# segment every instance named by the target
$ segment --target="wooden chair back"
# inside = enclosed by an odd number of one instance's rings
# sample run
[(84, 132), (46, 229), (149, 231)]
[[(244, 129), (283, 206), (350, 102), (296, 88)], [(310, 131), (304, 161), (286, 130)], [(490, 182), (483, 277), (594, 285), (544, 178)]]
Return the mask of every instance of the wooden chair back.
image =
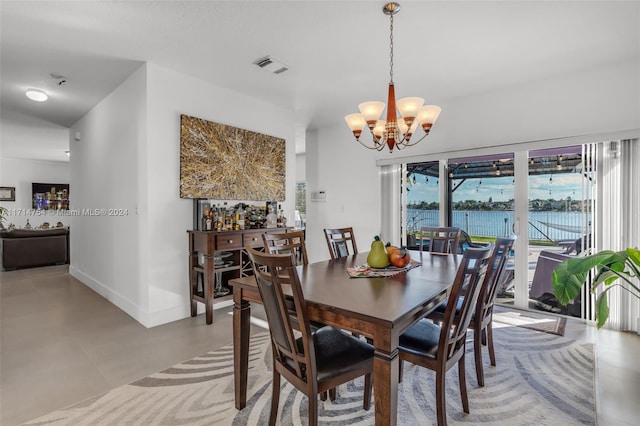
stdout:
[(331, 259), (335, 259), (359, 253), (358, 252), (357, 246), (352, 227), (346, 227), (348, 228), (324, 229), (325, 237), (330, 254)]
[(308, 258), (303, 231), (299, 231), (293, 230), (286, 233), (269, 233), (269, 232), (262, 234), (263, 243), (266, 252), (272, 254), (294, 254), (298, 262), (304, 265), (308, 265)]
[(465, 413), (469, 413), (469, 405), (466, 384), (465, 361), (465, 350), (467, 330), (473, 315), (482, 284), (486, 275), (492, 251), (490, 247), (483, 248), (469, 248), (464, 252), (462, 261), (459, 267), (439, 326), (426, 319), (421, 320), (409, 328), (400, 338), (399, 356), (400, 360), (400, 379), (402, 375), (402, 362), (408, 361), (436, 372), (436, 417), (438, 426), (446, 425), (446, 396), (445, 375), (449, 369), (458, 364), (458, 376), (463, 409)]
[[(269, 326), (272, 342), (274, 362), (279, 364), (284, 373), (285, 378), (298, 388), (307, 388), (307, 378), (314, 378), (316, 365), (314, 343), (311, 334), (311, 328), (306, 313), (306, 304), (301, 287), (296, 267), (296, 260), (294, 254), (266, 254), (246, 246), (252, 265)], [(299, 333), (301, 338), (299, 344), (297, 341)]]
[(473, 321), (481, 324), (492, 316), (496, 295), (497, 297), (497, 284), (504, 273), (506, 265), (515, 242), (515, 237), (513, 238), (497, 238), (493, 250), (489, 263), (489, 267), (484, 280), (478, 299)]
[(313, 332), (306, 313), (307, 309), (296, 266), (295, 254), (273, 254), (260, 252), (248, 246), (245, 248), (251, 261), (257, 284), (267, 318), (272, 343), (273, 363), (272, 393), (269, 426), (275, 426), (277, 421), (281, 376), (306, 395), (309, 401), (308, 416), (308, 425), (318, 425), (318, 394), (334, 393), (331, 399), (335, 399), (335, 387), (361, 376), (365, 377), (363, 408), (368, 411), (370, 405), (374, 347), (357, 339), (336, 328), (327, 326)]
[(446, 364), (448, 360), (459, 358), (464, 350), (467, 330), (472, 318), (484, 279), (489, 265), (492, 249), (488, 248), (468, 248), (463, 255), (463, 259), (458, 269), (448, 300), (442, 324), (437, 358)]
[(419, 246), (421, 252), (425, 250), (424, 244), (426, 240), (429, 242), (428, 250), (430, 253), (445, 254), (456, 253), (460, 236), (460, 229), (455, 227), (421, 227), (420, 232), (420, 239)]

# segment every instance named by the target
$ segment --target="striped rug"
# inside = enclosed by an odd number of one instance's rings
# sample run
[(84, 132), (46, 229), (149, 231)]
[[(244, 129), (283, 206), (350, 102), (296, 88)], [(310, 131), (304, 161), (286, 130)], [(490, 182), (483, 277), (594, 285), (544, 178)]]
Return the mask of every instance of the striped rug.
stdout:
[[(596, 422), (594, 394), (594, 354), (592, 344), (581, 344), (564, 337), (517, 327), (493, 323), (498, 367), (490, 367), (485, 349), (485, 388), (477, 387), (470, 334), (467, 349), (467, 379), (471, 414), (462, 412), (456, 367), (447, 374), (447, 411), (449, 424), (526, 425), (592, 425)], [(248, 404), (241, 412), (234, 408), (233, 353), (231, 345), (224, 347), (135, 382), (26, 423), (32, 425), (261, 425), (268, 423), (271, 388), (271, 357), (269, 335), (264, 332), (251, 337)], [(435, 410), (434, 373), (405, 362), (404, 380), (399, 386), (398, 425), (435, 425)], [(362, 410), (363, 383), (360, 379), (339, 387), (337, 400), (319, 403), (320, 410), (319, 421), (321, 425), (374, 425), (374, 407), (367, 411)], [(283, 380), (278, 425), (307, 425), (307, 398)]]
[(506, 310), (499, 308), (493, 312), (493, 320), (494, 324), (497, 322), (513, 326), (517, 326), (562, 336), (564, 335), (567, 319), (556, 315), (549, 315), (530, 311)]

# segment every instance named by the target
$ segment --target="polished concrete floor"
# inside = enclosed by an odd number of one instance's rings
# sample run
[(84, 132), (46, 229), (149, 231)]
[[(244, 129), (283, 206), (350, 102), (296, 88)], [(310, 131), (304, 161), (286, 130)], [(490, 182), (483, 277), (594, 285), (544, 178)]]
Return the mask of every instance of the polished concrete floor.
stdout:
[[(0, 424), (4, 426), (16, 425), (130, 382), (232, 342), (232, 325), (228, 307), (214, 312), (214, 324), (207, 326), (202, 315), (147, 329), (116, 307), (69, 275), (67, 266), (55, 266), (0, 273), (0, 318), (1, 322), (0, 369)], [(640, 364), (637, 357), (640, 352), (640, 336), (630, 333), (618, 333), (589, 327), (570, 319), (565, 336), (596, 343), (596, 379), (598, 415), (598, 425), (637, 425), (640, 417)]]

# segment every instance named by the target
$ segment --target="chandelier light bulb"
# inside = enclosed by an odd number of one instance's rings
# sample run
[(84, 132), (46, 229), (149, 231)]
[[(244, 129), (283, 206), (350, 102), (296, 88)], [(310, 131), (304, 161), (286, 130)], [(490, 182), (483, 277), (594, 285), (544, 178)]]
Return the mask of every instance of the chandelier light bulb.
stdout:
[(345, 120), (347, 124), (352, 131), (354, 135), (357, 140), (359, 139), (360, 135), (366, 124), (366, 122), (362, 114), (358, 113), (353, 113), (345, 116)]
[(374, 123), (380, 118), (385, 107), (384, 102), (374, 101), (370, 101), (368, 102), (364, 102), (358, 105), (359, 110), (362, 115), (367, 123), (373, 122)]

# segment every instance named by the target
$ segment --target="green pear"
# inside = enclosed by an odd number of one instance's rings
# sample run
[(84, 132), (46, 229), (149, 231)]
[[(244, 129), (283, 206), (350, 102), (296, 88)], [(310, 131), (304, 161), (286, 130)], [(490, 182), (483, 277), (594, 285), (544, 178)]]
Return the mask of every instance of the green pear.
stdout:
[(369, 253), (367, 259), (367, 264), (372, 268), (380, 269), (385, 268), (389, 265), (389, 258), (388, 254), (385, 249), (384, 242), (378, 237), (380, 236), (375, 236), (374, 240), (371, 245), (371, 249)]

